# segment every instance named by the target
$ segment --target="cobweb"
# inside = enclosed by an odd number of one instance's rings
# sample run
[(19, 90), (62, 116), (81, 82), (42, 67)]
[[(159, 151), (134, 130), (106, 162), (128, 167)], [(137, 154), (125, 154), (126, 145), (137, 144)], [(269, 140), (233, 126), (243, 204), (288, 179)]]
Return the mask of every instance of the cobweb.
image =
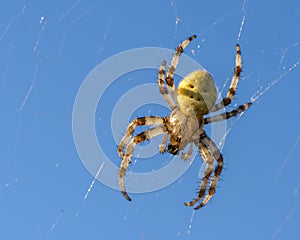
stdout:
[[(244, 0), (224, 4), (194, 1), (186, 2), (176, 0), (135, 3), (119, 1), (89, 1), (75, 0), (62, 3), (16, 0), (2, 4), (0, 19), (0, 103), (2, 108), (1, 163), (0, 193), (3, 208), (1, 222), (3, 239), (58, 239), (105, 238), (160, 239), (239, 238), (285, 239), (300, 236), (297, 224), (300, 220), (299, 207), (299, 192), (300, 180), (298, 174), (300, 146), (298, 95), (299, 84), (300, 38), (298, 27), (300, 19), (300, 6), (298, 2), (278, 0), (271, 4)], [(227, 111), (249, 101), (254, 103), (246, 112), (227, 122), (226, 132), (217, 144), (221, 147), (226, 166), (213, 201), (198, 212), (181, 204), (195, 197), (204, 166), (200, 157), (196, 158), (187, 172), (171, 185), (158, 191), (142, 194), (132, 194), (133, 202), (127, 203), (119, 192), (106, 187), (96, 180), (105, 170), (105, 165), (100, 164), (95, 176), (91, 175), (81, 162), (73, 142), (72, 131), (72, 111), (75, 97), (87, 74), (98, 64), (117, 53), (134, 48), (154, 46), (173, 49), (192, 33), (199, 37), (184, 51), (213, 74), (220, 96), (225, 96), (230, 83), (234, 65), (235, 44), (240, 43), (242, 50), (243, 72), (234, 101)], [(156, 70), (146, 70), (122, 76), (107, 92), (99, 102), (100, 107), (95, 117), (97, 135), (107, 155), (116, 166), (120, 162), (116, 152), (116, 142), (110, 130), (111, 108), (126, 91), (145, 83), (156, 83)], [(143, 155), (143, 145), (135, 154), (130, 172), (145, 172), (154, 170), (166, 165), (172, 159), (166, 154), (147, 159), (138, 158)], [(150, 115), (165, 115), (169, 113), (167, 109), (149, 105), (137, 110), (131, 117)], [(125, 132), (126, 123), (120, 120), (120, 124)], [(123, 66), (113, 66), (112, 70)]]

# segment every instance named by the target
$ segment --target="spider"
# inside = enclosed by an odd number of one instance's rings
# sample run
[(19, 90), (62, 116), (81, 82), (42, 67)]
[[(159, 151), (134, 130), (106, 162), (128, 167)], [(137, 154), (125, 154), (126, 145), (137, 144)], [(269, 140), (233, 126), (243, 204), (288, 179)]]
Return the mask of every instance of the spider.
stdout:
[[(212, 76), (205, 70), (197, 70), (189, 74), (179, 83), (177, 92), (174, 83), (173, 76), (180, 57), (183, 51), (197, 35), (193, 35), (178, 45), (165, 76), (166, 61), (163, 61), (158, 72), (158, 84), (159, 90), (162, 96), (172, 110), (170, 115), (165, 117), (155, 116), (147, 116), (134, 119), (128, 126), (125, 134), (121, 140), (118, 149), (118, 154), (122, 160), (121, 162), (118, 176), (120, 188), (123, 195), (128, 201), (132, 201), (125, 189), (124, 176), (130, 163), (132, 154), (136, 145), (159, 135), (164, 134), (159, 150), (162, 153), (166, 151), (175, 156), (189, 144), (188, 152), (180, 154), (183, 160), (189, 159), (193, 151), (193, 143), (198, 148), (201, 156), (206, 164), (206, 168), (197, 195), (192, 201), (183, 203), (187, 206), (193, 206), (202, 200), (194, 209), (199, 209), (208, 203), (215, 193), (218, 180), (223, 168), (223, 158), (217, 146), (207, 135), (203, 128), (205, 124), (225, 120), (243, 112), (253, 104), (251, 102), (241, 105), (234, 110), (213, 116), (205, 117), (205, 115), (215, 112), (224, 108), (231, 103), (235, 93), (242, 69), (241, 53), (240, 46), (236, 44), (236, 56), (234, 73), (226, 97), (216, 104), (217, 92)], [(137, 126), (149, 126), (154, 125), (153, 127), (132, 137)], [(214, 160), (217, 164), (214, 168)], [(165, 86), (166, 81), (167, 89)]]

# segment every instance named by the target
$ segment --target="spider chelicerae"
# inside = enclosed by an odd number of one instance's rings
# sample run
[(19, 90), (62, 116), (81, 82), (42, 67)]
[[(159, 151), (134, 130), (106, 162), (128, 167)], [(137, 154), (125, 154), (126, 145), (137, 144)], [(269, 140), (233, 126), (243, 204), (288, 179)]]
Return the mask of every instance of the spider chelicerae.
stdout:
[[(123, 195), (127, 200), (132, 201), (125, 189), (124, 176), (130, 162), (132, 154), (136, 145), (159, 135), (164, 134), (159, 150), (162, 153), (166, 151), (176, 156), (181, 151), (189, 144), (188, 152), (180, 154), (183, 160), (189, 159), (193, 151), (193, 143), (198, 148), (202, 157), (206, 164), (205, 172), (201, 182), (197, 197), (192, 201), (183, 203), (187, 206), (193, 206), (203, 198), (202, 202), (193, 209), (199, 209), (207, 204), (215, 192), (218, 180), (223, 168), (223, 158), (217, 146), (207, 135), (203, 128), (205, 124), (225, 120), (245, 111), (253, 103), (249, 102), (238, 107), (234, 110), (212, 116), (206, 117), (204, 116), (222, 109), (229, 105), (234, 97), (242, 69), (241, 53), (239, 44), (236, 45), (236, 56), (234, 73), (226, 97), (216, 104), (217, 92), (212, 76), (206, 70), (197, 70), (189, 74), (179, 83), (177, 92), (174, 83), (173, 76), (180, 57), (183, 51), (196, 36), (193, 35), (180, 44), (177, 48), (165, 75), (166, 61), (163, 61), (158, 72), (158, 84), (160, 92), (172, 111), (170, 115), (165, 117), (155, 116), (147, 116), (134, 119), (128, 126), (125, 134), (118, 147), (118, 154), (122, 160), (118, 176), (119, 178), (119, 184)], [(134, 131), (137, 126), (149, 126), (154, 125), (153, 127), (132, 137)], [(216, 161), (216, 167), (214, 167), (214, 161)], [(165, 86), (165, 81), (168, 89), (168, 91)]]

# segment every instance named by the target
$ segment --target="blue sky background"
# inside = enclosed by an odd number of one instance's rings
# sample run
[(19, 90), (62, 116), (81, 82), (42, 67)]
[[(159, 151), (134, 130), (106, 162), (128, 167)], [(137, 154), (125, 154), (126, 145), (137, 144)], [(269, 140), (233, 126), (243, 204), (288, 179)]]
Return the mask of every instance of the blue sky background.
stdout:
[[(0, 18), (0, 102), (1, 109), (0, 162), (0, 195), (1, 202), (0, 239), (201, 239), (299, 239), (300, 205), (300, 181), (299, 172), (300, 138), (298, 97), (300, 86), (300, 30), (300, 1), (241, 1), (185, 1), (179, 0), (157, 1), (62, 1), (13, 0), (2, 3)], [(196, 33), (198, 37), (185, 52), (212, 73), (220, 91), (233, 72), (236, 41), (241, 45), (244, 68), (234, 103), (242, 104), (258, 94), (263, 94), (238, 121), (229, 121), (227, 125), (231, 128), (222, 150), (225, 166), (215, 197), (206, 207), (194, 213), (192, 208), (185, 207), (182, 203), (195, 197), (199, 182), (198, 175), (202, 162), (200, 156), (180, 179), (164, 189), (144, 194), (132, 194), (133, 202), (127, 202), (118, 191), (111, 189), (96, 181), (88, 193), (94, 178), (83, 165), (77, 153), (72, 134), (72, 111), (75, 97), (86, 76), (98, 64), (117, 53), (137, 47), (161, 47), (173, 49), (188, 36)], [(110, 120), (113, 104), (131, 87), (156, 81), (156, 71), (144, 70), (124, 76), (104, 95), (95, 120), (98, 137), (106, 154), (117, 166), (120, 162), (116, 152), (116, 144), (110, 130)], [(171, 158), (167, 155), (159, 155), (147, 161), (138, 161), (130, 170), (144, 172), (158, 168)], [(170, 112), (153, 104), (137, 110), (132, 117), (148, 115), (166, 115)], [(120, 125), (126, 127), (120, 115)], [(270, 85), (270, 89), (264, 93), (264, 89)], [(142, 92), (136, 99), (143, 97)]]

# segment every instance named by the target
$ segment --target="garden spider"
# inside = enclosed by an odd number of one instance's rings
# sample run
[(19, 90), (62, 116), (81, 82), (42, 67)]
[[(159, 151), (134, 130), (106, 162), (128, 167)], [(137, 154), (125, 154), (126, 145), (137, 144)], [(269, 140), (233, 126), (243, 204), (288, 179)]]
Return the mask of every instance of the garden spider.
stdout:
[[(236, 56), (234, 74), (228, 91), (226, 97), (216, 104), (217, 92), (212, 76), (206, 70), (197, 70), (189, 74), (179, 83), (177, 92), (174, 83), (173, 76), (180, 57), (183, 51), (196, 36), (193, 35), (180, 44), (177, 48), (165, 75), (166, 62), (163, 61), (158, 72), (158, 84), (160, 92), (172, 111), (170, 115), (166, 117), (154, 116), (141, 117), (133, 120), (128, 126), (125, 134), (118, 147), (118, 154), (122, 160), (118, 176), (120, 188), (125, 198), (129, 201), (132, 200), (125, 191), (124, 176), (128, 167), (135, 145), (164, 133), (162, 144), (158, 147), (161, 153), (167, 151), (175, 156), (189, 144), (190, 144), (188, 152), (181, 155), (182, 159), (186, 160), (191, 156), (193, 143), (199, 150), (202, 157), (206, 164), (206, 169), (200, 185), (197, 197), (192, 201), (183, 203), (187, 206), (193, 206), (203, 198), (202, 202), (194, 209), (198, 209), (206, 205), (215, 193), (218, 180), (223, 168), (223, 158), (215, 143), (208, 137), (203, 129), (204, 125), (213, 122), (225, 120), (234, 116), (244, 111), (251, 106), (251, 102), (244, 104), (229, 112), (223, 113), (214, 116), (204, 117), (208, 114), (222, 109), (229, 105), (234, 97), (242, 69), (240, 45), (236, 44)], [(147, 130), (132, 137), (134, 131), (137, 126), (148, 126), (153, 124), (154, 127)], [(214, 169), (214, 159), (217, 163)], [(169, 139), (168, 145), (166, 150), (167, 140)], [(168, 89), (165, 88), (165, 80)], [(205, 197), (207, 187), (208, 191)], [(209, 181), (211, 186), (208, 187)]]

